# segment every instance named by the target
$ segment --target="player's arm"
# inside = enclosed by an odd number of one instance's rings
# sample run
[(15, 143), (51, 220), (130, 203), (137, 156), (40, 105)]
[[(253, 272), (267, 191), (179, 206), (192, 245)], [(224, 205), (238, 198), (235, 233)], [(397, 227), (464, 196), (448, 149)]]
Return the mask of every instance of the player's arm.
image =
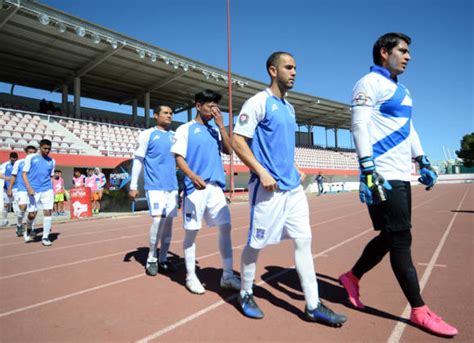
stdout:
[(436, 183), (438, 176), (436, 172), (433, 168), (430, 161), (424, 152), (418, 135), (413, 125), (413, 122), (411, 122), (410, 135), (411, 148), (411, 152), (412, 156), (419, 166), (420, 172), (420, 177), (418, 180), (421, 184), (425, 185), (427, 191), (432, 189)]
[(222, 145), (221, 151), (229, 156), (232, 152), (232, 145), (228, 134), (223, 121), (223, 117), (220, 110), (217, 106), (214, 107), (212, 107), (211, 112), (213, 114), (214, 120), (215, 123), (218, 128), (220, 134)]
[(206, 188), (206, 184), (204, 180), (198, 175), (193, 172), (187, 163), (184, 157), (178, 154), (175, 154), (176, 162), (177, 165), (183, 172), (193, 183), (196, 189), (201, 190), (205, 188)]
[(35, 192), (32, 188), (29, 182), (28, 177), (28, 173), (27, 171), (23, 171), (22, 175), (23, 181), (26, 187), (27, 191), (29, 195), (34, 195), (35, 193)]
[(299, 176), (300, 176), (300, 181), (303, 182), (306, 176), (306, 175), (297, 165), (295, 161), (294, 165), (297, 171)]
[(145, 156), (148, 148), (148, 144), (151, 131), (143, 131), (138, 138), (138, 146), (134, 154), (134, 157), (132, 167), (131, 183), (130, 184), (129, 194), (128, 194), (130, 198), (134, 199), (139, 195), (138, 188), (138, 179), (143, 167), (144, 161)]
[(19, 165), (19, 161), (16, 161), (13, 167), (11, 176), (9, 186), (7, 190), (7, 194), (10, 198), (13, 194), (12, 189), (17, 177)]
[(274, 191), (278, 189), (277, 183), (275, 180), (268, 172), (257, 160), (251, 150), (247, 142), (247, 138), (239, 134), (234, 133), (232, 140), (232, 145), (235, 152), (244, 164), (259, 177), (262, 187), (269, 191)]

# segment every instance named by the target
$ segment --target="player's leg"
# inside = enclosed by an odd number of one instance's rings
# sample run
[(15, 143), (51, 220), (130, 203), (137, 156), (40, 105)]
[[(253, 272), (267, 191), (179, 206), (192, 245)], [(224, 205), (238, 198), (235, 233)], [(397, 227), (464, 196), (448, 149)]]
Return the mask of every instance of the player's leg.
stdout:
[(23, 223), (26, 210), (27, 200), (27, 194), (28, 193), (24, 192), (17, 191), (14, 196), (18, 207), (18, 210), (16, 214), (17, 222), (17, 229), (16, 233), (19, 238), (23, 235), (24, 231)]
[(51, 189), (40, 193), (40, 201), (43, 207), (43, 226), (42, 241), (42, 245), (47, 246), (51, 246), (52, 242), (50, 241), (49, 236), (51, 230), (52, 222), (52, 211), (54, 203), (54, 197), (53, 190)]
[(36, 234), (34, 224), (38, 209), (39, 195), (39, 193), (35, 193), (35, 195), (28, 195), (27, 216), (26, 224), (27, 228), (24, 233), (24, 239), (26, 243), (30, 242), (35, 240)]
[[(363, 309), (364, 305), (359, 298), (359, 282), (363, 275), (368, 272), (378, 264), (390, 250), (390, 243), (385, 235), (380, 234), (372, 239), (366, 246), (363, 251), (362, 254), (355, 264), (352, 269), (340, 275), (339, 280), (347, 292), (350, 303), (355, 307), (359, 309)], [(388, 200), (381, 204), (368, 206), (369, 213), (374, 229), (383, 231), (387, 229), (388, 221), (387, 213), (390, 213), (389, 206), (394, 206), (391, 204), (396, 204), (395, 197), (391, 191), (388, 191), (387, 196)]]
[(204, 214), (207, 194), (207, 188), (203, 190), (195, 191), (184, 198), (183, 215), (183, 226), (185, 230), (185, 234), (183, 246), (186, 270), (186, 288), (191, 292), (195, 294), (205, 294), (205, 289), (197, 276), (195, 267), (196, 263), (196, 246), (195, 241), (197, 234), (201, 228), (203, 215)]
[(10, 208), (11, 198), (9, 197), (8, 196), (5, 189), (2, 190), (3, 196), (3, 200), (4, 204), (2, 210), (2, 221), (1, 225), (2, 227), (6, 227), (8, 224), (8, 214), (10, 210)]
[(167, 257), (172, 237), (172, 230), (173, 218), (177, 216), (178, 200), (178, 195), (177, 191), (171, 191), (169, 192), (165, 192), (166, 200), (166, 211), (163, 225), (160, 243), (159, 262), (159, 269), (163, 272), (176, 272), (177, 268), (172, 262), (168, 261)]
[(162, 225), (162, 220), (161, 216), (152, 216), (152, 223), (150, 227), (149, 234), (149, 251), (148, 255), (145, 269), (147, 274), (151, 276), (157, 275), (158, 271), (157, 248), (157, 243), (160, 237), (161, 232), (160, 228)]
[(334, 312), (323, 304), (320, 300), (311, 247), (312, 241), (312, 236), (309, 218), (309, 210), (306, 196), (301, 185), (297, 188), (284, 193), (286, 199), (285, 204), (286, 220), (283, 234), (288, 236), (293, 239), (295, 251), (294, 251), (295, 265), (301, 284), (305, 299), (306, 305), (305, 313), (308, 319), (313, 321), (335, 326), (340, 326), (347, 320), (346, 316)]
[(205, 216), (208, 226), (212, 226), (216, 225), (218, 229), (218, 237), (219, 249), (223, 266), (223, 274), (220, 281), (220, 286), (224, 289), (239, 291), (241, 287), (240, 280), (234, 273), (233, 268), (233, 252), (231, 236), (231, 222), (230, 213), (225, 196), (220, 186), (212, 184), (208, 184), (208, 193)]

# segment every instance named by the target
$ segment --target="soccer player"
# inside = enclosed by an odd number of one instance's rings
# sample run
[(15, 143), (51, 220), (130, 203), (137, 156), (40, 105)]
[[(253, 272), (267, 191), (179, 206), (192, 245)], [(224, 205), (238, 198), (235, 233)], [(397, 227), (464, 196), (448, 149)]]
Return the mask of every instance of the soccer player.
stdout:
[[(144, 187), (152, 220), (149, 233), (149, 252), (146, 265), (146, 273), (151, 276), (156, 276), (159, 270), (165, 272), (175, 272), (178, 268), (166, 259), (171, 241), (173, 220), (177, 215), (177, 208), (178, 186), (176, 176), (176, 161), (174, 156), (171, 152), (171, 147), (174, 141), (174, 132), (170, 130), (172, 122), (173, 112), (170, 106), (160, 105), (154, 113), (154, 118), (156, 122), (156, 126), (141, 132), (138, 141), (138, 147), (134, 155), (129, 196), (134, 200), (138, 195), (138, 179), (144, 164)], [(157, 242), (161, 241), (159, 261), (157, 257)]]
[(385, 255), (389, 252), (392, 269), (412, 309), (410, 319), (413, 324), (436, 334), (454, 336), (458, 333), (457, 329), (445, 322), (426, 306), (421, 296), (416, 270), (412, 262), (410, 246), (412, 241), (411, 228), (411, 195), (410, 182), (412, 158), (419, 164), (421, 177), (419, 181), (429, 190), (436, 184), (437, 176), (424, 152), (412, 122), (412, 98), (407, 88), (398, 81), (398, 76), (404, 72), (411, 58), (409, 47), (411, 39), (403, 33), (388, 33), (378, 38), (373, 47), (373, 62), (370, 73), (361, 78), (354, 86), (352, 100), (352, 130), (361, 171), (360, 184), (360, 200), (367, 205), (374, 229), (381, 232), (367, 244), (361, 256), (351, 270), (341, 275), (339, 279), (346, 290), (353, 306), (360, 309), (365, 308), (359, 298), (359, 280), (381, 261)]
[(344, 315), (334, 313), (320, 301), (311, 248), (312, 237), (307, 200), (301, 184), (302, 174), (294, 164), (295, 154), (295, 136), (296, 124), (294, 108), (284, 97), (293, 86), (296, 74), (296, 65), (293, 56), (287, 52), (274, 52), (268, 59), (266, 64), (271, 80), (271, 86), (252, 97), (243, 105), (234, 130), (233, 143), (234, 151), (251, 171), (251, 177), (249, 183), (249, 199), (251, 204), (250, 225), (247, 244), (243, 250), (241, 264), (242, 287), (240, 293), (239, 302), (244, 315), (253, 318), (263, 318), (264, 314), (254, 300), (252, 287), (259, 251), (269, 244), (276, 244), (285, 238), (291, 238), (294, 242), (295, 263), (305, 297), (306, 305), (305, 313), (309, 320), (340, 327), (347, 319)]
[[(222, 96), (211, 90), (205, 90), (195, 95), (195, 105), (197, 113), (195, 119), (180, 126), (177, 130), (175, 136), (176, 140), (171, 150), (176, 156), (177, 165), (185, 173), (185, 183), (183, 211), (183, 225), (185, 230), (184, 247), (185, 263), (187, 272), (186, 281), (186, 288), (191, 292), (197, 294), (204, 294), (205, 290), (195, 272), (195, 255), (196, 247), (195, 240), (198, 232), (202, 226), (202, 221), (204, 217), (208, 226), (217, 226), (219, 234), (219, 248), (223, 264), (223, 274), (220, 281), (220, 285), (222, 289), (240, 290), (240, 280), (233, 272), (233, 255), (231, 239), (231, 224), (230, 213), (223, 190), (225, 186), (225, 175), (220, 152), (229, 154), (232, 148), (229, 137), (224, 125), (222, 116), (218, 104)], [(217, 128), (209, 125), (213, 119)]]
[(97, 196), (98, 198), (96, 204), (96, 208), (94, 213), (97, 214), (100, 212), (100, 202), (103, 196), (103, 190), (106, 184), (106, 179), (105, 175), (101, 172), (100, 168), (96, 167), (95, 169), (94, 167), (94, 174), (96, 178), (97, 188)]
[(18, 154), (15, 152), (11, 152), (9, 156), (9, 160), (0, 165), (0, 178), (4, 179), (4, 184), (2, 193), (3, 197), (4, 206), (2, 210), (2, 221), (1, 226), (5, 228), (8, 224), (8, 214), (10, 210), (14, 200), (12, 196), (8, 196), (7, 191), (10, 183), (10, 179), (13, 168), (14, 163), (18, 160)]
[(56, 213), (58, 215), (64, 215), (64, 203), (65, 193), (64, 184), (64, 180), (62, 177), (62, 171), (60, 170), (55, 170), (54, 172), (54, 176), (52, 182), (53, 186), (54, 198), (54, 202), (53, 209)]
[[(18, 237), (25, 235), (26, 238), (28, 235), (26, 230), (24, 230), (23, 224), (24, 218), (28, 203), (28, 194), (22, 177), (22, 173), (25, 161), (25, 159), (21, 159), (16, 161), (13, 167), (9, 186), (7, 191), (8, 195), (14, 199), (18, 206), (17, 217), (17, 228), (16, 233)], [(37, 148), (29, 144), (24, 150), (27, 156), (33, 154), (37, 152)]]
[[(52, 144), (50, 140), (42, 139), (39, 145), (40, 154), (31, 154), (26, 157), (23, 168), (22, 177), (29, 196), (29, 203), (27, 209), (28, 214), (27, 221), (27, 230), (33, 231), (33, 223), (36, 217), (39, 205), (41, 204), (43, 209), (43, 223), (42, 244), (45, 246), (51, 246), (52, 242), (48, 239), (51, 228), (52, 219), (51, 214), (54, 202), (54, 197), (51, 177), (54, 175), (55, 164), (55, 160), (49, 156)], [(27, 237), (29, 242), (31, 237)]]

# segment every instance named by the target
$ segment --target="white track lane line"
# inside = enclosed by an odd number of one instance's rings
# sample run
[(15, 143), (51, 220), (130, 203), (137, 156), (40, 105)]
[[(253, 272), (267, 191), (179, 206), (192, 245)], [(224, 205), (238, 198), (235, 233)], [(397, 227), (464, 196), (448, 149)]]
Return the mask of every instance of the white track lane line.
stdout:
[[(436, 248), (420, 281), (420, 292), (422, 292), (428, 281), (447, 238), (450, 232), (454, 222), (459, 212), (456, 212), (452, 218), (439, 242), (438, 246)], [(394, 328), (387, 342), (390, 343), (397, 343), (399, 342), (407, 324), (404, 322), (398, 322)], [(408, 318), (411, 311), (411, 308), (408, 303), (405, 308), (400, 317), (404, 318)], [(467, 188), (458, 206), (456, 211), (460, 209), (468, 192)]]

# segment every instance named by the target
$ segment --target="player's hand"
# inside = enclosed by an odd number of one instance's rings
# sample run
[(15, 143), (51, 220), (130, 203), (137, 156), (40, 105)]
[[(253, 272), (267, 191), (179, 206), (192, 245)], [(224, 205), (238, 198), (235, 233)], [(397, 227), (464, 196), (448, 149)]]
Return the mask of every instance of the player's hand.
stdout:
[(206, 188), (206, 183), (200, 176), (196, 175), (191, 178), (190, 178), (194, 186), (197, 190), (201, 190)]
[(35, 191), (34, 190), (30, 188), (31, 189), (26, 190), (28, 191), (28, 195), (33, 196), (35, 195)]
[(278, 187), (277, 183), (273, 177), (265, 170), (263, 170), (259, 175), (260, 182), (263, 188), (267, 190), (268, 191), (274, 191), (278, 190)]
[(435, 170), (432, 168), (431, 163), (428, 158), (424, 155), (421, 155), (417, 157), (416, 156), (415, 161), (419, 164), (420, 170), (420, 177), (418, 180), (420, 183), (427, 186), (426, 189), (428, 191), (432, 189), (436, 183), (437, 181), (438, 176)]
[(306, 174), (298, 168), (297, 169), (300, 179), (300, 181), (302, 184), (306, 176)]
[(7, 191), (7, 195), (8, 197), (12, 197), (13, 193), (12, 194), (12, 189), (8, 188)]
[(393, 188), (391, 186), (381, 175), (374, 171), (375, 172), (365, 175), (361, 174), (360, 179), (359, 193), (360, 201), (368, 205), (377, 204), (387, 200), (387, 195), (386, 190), (390, 190)]
[(130, 190), (128, 193), (129, 198), (131, 198), (133, 200), (137, 197), (139, 193), (138, 190)]
[(211, 115), (213, 116), (215, 123), (218, 128), (222, 128), (226, 126), (224, 126), (223, 117), (220, 110), (218, 106), (215, 106), (211, 107)]

